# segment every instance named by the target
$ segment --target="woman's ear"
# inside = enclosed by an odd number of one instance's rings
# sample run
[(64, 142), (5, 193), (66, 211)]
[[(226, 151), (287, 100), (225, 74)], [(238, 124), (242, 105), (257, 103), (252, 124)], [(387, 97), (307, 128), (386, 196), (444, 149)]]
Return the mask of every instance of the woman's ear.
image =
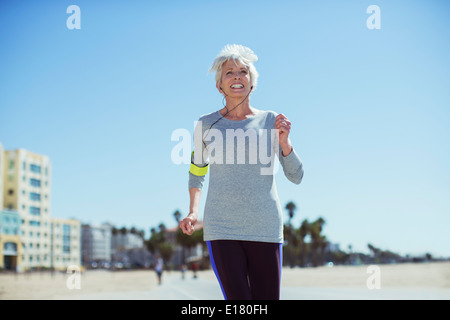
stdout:
[(221, 87), (220, 83), (218, 81), (216, 84), (216, 87), (221, 94), (226, 95), (226, 94)]

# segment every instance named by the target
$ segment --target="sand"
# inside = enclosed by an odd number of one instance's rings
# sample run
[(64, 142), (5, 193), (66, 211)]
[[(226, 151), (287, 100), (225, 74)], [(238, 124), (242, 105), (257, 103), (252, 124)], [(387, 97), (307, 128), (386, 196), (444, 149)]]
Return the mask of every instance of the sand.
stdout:
[[(75, 281), (70, 281), (69, 274), (58, 272), (53, 274), (45, 272), (22, 274), (0, 273), (0, 300), (23, 300), (38, 299), (42, 300), (65, 299), (73, 295), (74, 290), (69, 290), (67, 286), (68, 279), (70, 285), (76, 285)], [(380, 285), (384, 288), (409, 289), (413, 290), (424, 289), (439, 289), (450, 290), (450, 262), (437, 262), (433, 263), (379, 265)], [(282, 287), (348, 288), (367, 288), (367, 280), (374, 273), (367, 273), (368, 266), (338, 266), (330, 267), (283, 269), (282, 280)], [(88, 295), (94, 293), (134, 292), (154, 290), (158, 287), (154, 270), (119, 271), (95, 270), (89, 270), (82, 273), (80, 278), (83, 288), (77, 292), (79, 299), (83, 299), (83, 294)], [(215, 280), (214, 272), (210, 270), (198, 272), (200, 278)]]

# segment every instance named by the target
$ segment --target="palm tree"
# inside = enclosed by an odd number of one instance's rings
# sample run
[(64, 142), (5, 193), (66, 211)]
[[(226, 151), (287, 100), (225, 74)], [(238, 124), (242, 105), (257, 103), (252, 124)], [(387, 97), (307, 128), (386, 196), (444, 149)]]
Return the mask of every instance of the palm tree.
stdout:
[(166, 228), (164, 224), (162, 223), (158, 226), (158, 230), (154, 228), (151, 228), (150, 232), (151, 234), (149, 240), (146, 241), (146, 245), (149, 251), (153, 254), (157, 251), (159, 250), (160, 246), (166, 242), (166, 237), (165, 232)]
[(325, 220), (320, 217), (310, 225), (311, 244), (313, 265), (317, 266), (322, 263), (320, 260), (322, 259), (324, 251), (328, 242), (325, 236), (321, 234)]
[(305, 243), (305, 239), (306, 235), (310, 233), (310, 224), (307, 219), (305, 219), (298, 230), (299, 236), (299, 241), (301, 245), (299, 259), (300, 257), (300, 266), (303, 267), (305, 266), (305, 260), (307, 248)]
[(174, 217), (177, 223), (177, 225), (179, 224), (181, 216), (181, 214), (179, 210), (176, 210), (173, 215), (174, 215)]
[(170, 261), (172, 255), (174, 251), (173, 245), (167, 242), (162, 242), (164, 243), (160, 243), (158, 247), (158, 251), (162, 258), (165, 264), (169, 261)]
[(296, 205), (291, 201), (286, 204), (285, 209), (288, 210), (289, 218), (289, 223), (291, 226), (291, 221), (294, 215), (294, 211), (296, 210)]
[(296, 208), (295, 204), (291, 201), (286, 204), (285, 208), (288, 212), (289, 218), (289, 222), (285, 229), (285, 237), (287, 240), (287, 244), (285, 248), (286, 254), (285, 254), (287, 262), (291, 267), (294, 267), (295, 263), (295, 253), (297, 245), (296, 236), (294, 233), (293, 229), (294, 229), (291, 222), (294, 215), (294, 212)]
[(204, 244), (203, 237), (203, 229), (197, 230), (195, 231), (193, 235), (185, 235), (179, 227), (176, 234), (176, 240), (182, 247), (182, 263), (186, 263), (186, 249), (190, 249), (195, 247), (198, 244)]

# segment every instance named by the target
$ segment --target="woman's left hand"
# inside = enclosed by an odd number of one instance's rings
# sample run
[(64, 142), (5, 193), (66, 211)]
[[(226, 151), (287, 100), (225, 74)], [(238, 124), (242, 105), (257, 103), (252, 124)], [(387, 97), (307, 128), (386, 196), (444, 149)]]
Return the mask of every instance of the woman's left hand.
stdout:
[(285, 156), (289, 155), (292, 150), (292, 146), (290, 142), (289, 135), (291, 127), (291, 123), (288, 119), (284, 114), (278, 114), (276, 117), (274, 128), (279, 130), (278, 131), (278, 139), (281, 149), (282, 147), (283, 156)]

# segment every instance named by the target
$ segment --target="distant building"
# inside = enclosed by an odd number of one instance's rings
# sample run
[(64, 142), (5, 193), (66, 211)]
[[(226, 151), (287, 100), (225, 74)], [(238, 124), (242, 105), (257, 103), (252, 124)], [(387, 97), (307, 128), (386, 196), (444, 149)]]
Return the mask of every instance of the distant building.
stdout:
[(3, 201), (4, 195), (4, 172), (6, 169), (5, 156), (3, 146), (1, 142), (0, 143), (0, 211), (4, 206), (4, 199)]
[(19, 234), (20, 234), (20, 215), (15, 211), (5, 209), (0, 211), (0, 269), (12, 270), (16, 270), (21, 264), (22, 250), (22, 245)]
[(325, 251), (330, 252), (337, 252), (341, 251), (340, 246), (340, 244), (338, 243), (334, 243), (328, 242), (326, 246)]
[(106, 263), (110, 263), (112, 254), (111, 248), (112, 230), (112, 225), (106, 223), (99, 225), (91, 224), (82, 224), (82, 261), (83, 265), (99, 264)]
[(151, 254), (144, 245), (144, 233), (133, 228), (129, 230), (125, 228), (118, 229), (114, 228), (112, 230), (112, 262), (114, 263), (113, 267), (118, 268), (150, 267), (152, 260), (152, 256)]
[(114, 254), (119, 251), (138, 248), (143, 248), (144, 244), (144, 240), (142, 235), (140, 233), (125, 229), (117, 229), (113, 228), (112, 233), (112, 244), (111, 242), (112, 249), (112, 253)]
[(23, 149), (4, 151), (4, 167), (3, 186), (4, 192), (3, 205), (6, 209), (16, 211), (19, 213), (21, 221), (20, 230), (20, 236), (23, 248), (22, 252), (21, 263), (19, 269), (29, 269), (35, 267), (51, 267), (50, 251), (51, 245), (51, 224), (50, 217), (51, 179), (50, 181), (51, 172), (50, 161), (48, 157), (30, 152)]
[(81, 266), (81, 222), (75, 219), (65, 219), (51, 218), (51, 233), (52, 237), (51, 246), (51, 252), (52, 268), (59, 269), (65, 269), (70, 265), (74, 265)]
[[(21, 149), (5, 151), (0, 142), (0, 209), (6, 208), (1, 212), (3, 229), (0, 242), (3, 246), (0, 252), (0, 268), (23, 271), (35, 268), (54, 268), (63, 269), (72, 264), (79, 264), (80, 260), (79, 246), (80, 238), (80, 222), (73, 219), (64, 220), (51, 218), (51, 163), (49, 157)], [(7, 234), (5, 230), (11, 231), (10, 222), (18, 220), (19, 227), (18, 234)]]

